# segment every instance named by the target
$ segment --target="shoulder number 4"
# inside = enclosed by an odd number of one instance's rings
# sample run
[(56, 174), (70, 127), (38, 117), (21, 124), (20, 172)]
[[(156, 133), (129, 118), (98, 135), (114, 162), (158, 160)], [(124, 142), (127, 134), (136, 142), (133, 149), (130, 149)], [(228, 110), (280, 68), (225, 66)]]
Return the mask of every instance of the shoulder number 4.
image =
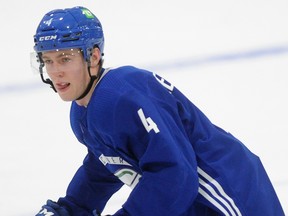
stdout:
[(142, 123), (147, 131), (148, 133), (152, 130), (154, 130), (155, 133), (159, 133), (160, 132), (157, 126), (157, 125), (150, 117), (146, 118), (142, 109), (141, 107), (138, 111), (138, 114), (142, 122)]

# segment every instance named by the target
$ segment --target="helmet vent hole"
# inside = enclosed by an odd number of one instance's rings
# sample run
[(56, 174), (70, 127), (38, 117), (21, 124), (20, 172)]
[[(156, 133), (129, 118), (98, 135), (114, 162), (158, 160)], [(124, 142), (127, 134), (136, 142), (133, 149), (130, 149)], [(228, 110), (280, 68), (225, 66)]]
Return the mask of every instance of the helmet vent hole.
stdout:
[(77, 32), (75, 33), (71, 33), (63, 34), (62, 36), (62, 40), (63, 42), (70, 41), (76, 41), (80, 39), (80, 37), (82, 34), (81, 32)]
[(63, 35), (63, 38), (68, 38), (72, 35), (70, 34), (67, 34)]

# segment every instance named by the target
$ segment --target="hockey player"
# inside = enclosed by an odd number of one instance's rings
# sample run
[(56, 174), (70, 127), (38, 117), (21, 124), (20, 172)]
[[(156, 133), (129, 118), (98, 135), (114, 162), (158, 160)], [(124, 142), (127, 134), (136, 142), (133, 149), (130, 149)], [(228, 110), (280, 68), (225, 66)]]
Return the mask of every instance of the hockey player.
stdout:
[[(86, 8), (74, 6), (74, 8), (54, 10), (46, 14), (41, 21), (34, 37), (37, 68), (44, 83), (49, 84), (64, 101), (72, 101), (70, 114), (71, 126), (78, 140), (87, 147), (88, 152), (81, 167), (77, 171), (70, 183), (65, 196), (56, 201), (48, 200), (37, 215), (70, 216), (79, 216), (100, 215), (110, 197), (125, 184), (131, 187), (132, 191), (127, 200), (113, 216), (214, 216), (218, 215), (235, 216), (283, 216), (284, 213), (271, 183), (258, 157), (252, 153), (236, 138), (210, 122), (206, 116), (173, 85), (155, 73), (129, 66), (125, 66), (113, 69), (102, 67), (103, 61), (104, 38), (101, 24), (94, 14)], [(50, 78), (46, 79), (45, 70)]]

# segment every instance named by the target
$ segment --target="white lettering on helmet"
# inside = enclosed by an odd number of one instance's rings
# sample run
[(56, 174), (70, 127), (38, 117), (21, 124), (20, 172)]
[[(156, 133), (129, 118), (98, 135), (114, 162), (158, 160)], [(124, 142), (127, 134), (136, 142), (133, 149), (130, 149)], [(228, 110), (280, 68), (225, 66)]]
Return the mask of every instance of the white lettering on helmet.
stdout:
[(45, 20), (43, 23), (49, 26), (51, 25), (53, 18), (48, 19), (50, 20)]
[(39, 41), (44, 41), (53, 40), (57, 39), (57, 35), (52, 35), (48, 36), (45, 36), (39, 37)]

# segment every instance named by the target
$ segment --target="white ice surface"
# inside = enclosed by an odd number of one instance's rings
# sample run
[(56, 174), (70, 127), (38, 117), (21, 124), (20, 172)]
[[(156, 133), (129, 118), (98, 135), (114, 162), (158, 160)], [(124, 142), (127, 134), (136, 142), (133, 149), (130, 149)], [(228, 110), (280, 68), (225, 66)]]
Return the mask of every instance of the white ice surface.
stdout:
[[(33, 36), (36, 27), (45, 12), (53, 9), (81, 5), (88, 7), (96, 14), (103, 24), (106, 39), (105, 54), (105, 67), (112, 67), (129, 64), (153, 70), (166, 78), (181, 90), (216, 124), (231, 132), (242, 141), (261, 158), (274, 186), (285, 211), (288, 212), (288, 174), (286, 166), (288, 162), (288, 140), (287, 136), (288, 126), (288, 74), (288, 30), (287, 26), (288, 14), (288, 2), (284, 0), (242, 0), (235, 1), (221, 0), (217, 1), (209, 0), (200, 1), (182, 0), (135, 1), (131, 0), (114, 1), (110, 0), (87, 1), (65, 0), (34, 1), (31, 5), (24, 1), (11, 0), (1, 4), (0, 22), (2, 47), (0, 54), (1, 63), (0, 96), (1, 105), (0, 120), (0, 216), (30, 216), (36, 213), (47, 198), (56, 200), (65, 194), (66, 187), (76, 170), (81, 164), (87, 150), (75, 140), (69, 125), (69, 103), (63, 102), (46, 85), (42, 84), (39, 77), (31, 72), (29, 62), (29, 54), (33, 49)], [(107, 205), (104, 213), (112, 213), (118, 209), (128, 196), (129, 189), (124, 187)]]

